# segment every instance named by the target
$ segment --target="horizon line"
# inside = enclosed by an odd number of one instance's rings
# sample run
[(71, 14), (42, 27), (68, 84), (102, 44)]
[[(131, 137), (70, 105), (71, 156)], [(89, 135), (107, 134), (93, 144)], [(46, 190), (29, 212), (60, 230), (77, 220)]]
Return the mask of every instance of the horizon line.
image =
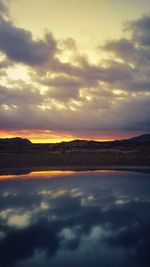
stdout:
[(59, 142), (55, 141), (57, 142), (53, 141), (49, 142), (41, 141), (45, 139), (37, 139), (37, 141), (32, 141), (32, 139), (25, 137), (15, 136), (11, 136), (13, 137), (0, 137), (0, 139), (15, 139), (17, 138), (22, 139), (26, 139), (30, 141), (31, 143), (36, 144), (48, 144), (52, 143), (53, 144), (67, 142), (78, 141), (76, 140), (81, 141), (87, 141), (102, 142), (109, 142), (117, 140), (124, 140), (122, 139), (97, 139), (81, 138), (82, 139), (78, 138), (74, 138), (67, 140), (57, 141)]

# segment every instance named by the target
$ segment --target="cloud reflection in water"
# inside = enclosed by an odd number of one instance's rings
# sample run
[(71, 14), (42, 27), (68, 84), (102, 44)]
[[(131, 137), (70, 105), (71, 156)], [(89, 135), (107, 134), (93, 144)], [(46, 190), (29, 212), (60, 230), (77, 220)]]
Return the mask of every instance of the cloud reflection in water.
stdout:
[(6, 267), (13, 266), (17, 267), (52, 266), (81, 266), (96, 267), (100, 266), (105, 267), (113, 266), (117, 267), (146, 267), (150, 266), (150, 240), (149, 236), (150, 232), (150, 197), (149, 174), (125, 172), (75, 172), (68, 175), (61, 173), (54, 177), (46, 175), (46, 179), (42, 176), (37, 179), (28, 176), (21, 179), (1, 180), (0, 185), (0, 262), (1, 266)]

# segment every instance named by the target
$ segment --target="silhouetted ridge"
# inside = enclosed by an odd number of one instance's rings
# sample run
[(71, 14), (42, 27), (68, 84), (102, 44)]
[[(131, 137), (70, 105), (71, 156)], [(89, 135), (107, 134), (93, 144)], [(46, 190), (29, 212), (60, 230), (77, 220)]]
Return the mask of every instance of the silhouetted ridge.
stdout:
[(0, 151), (5, 151), (3, 152), (8, 151), (8, 152), (15, 151), (22, 151), (29, 150), (29, 149), (32, 145), (31, 141), (27, 139), (25, 139), (18, 137), (14, 137), (16, 138), (0, 138)]
[(38, 144), (34, 144), (30, 141), (28, 139), (24, 139), (19, 137), (13, 138), (0, 138), (0, 150), (1, 152), (30, 151), (36, 152), (37, 151), (60, 151), (62, 152), (74, 150), (89, 150), (110, 149), (121, 149), (126, 150), (133, 149), (137, 147), (150, 147), (150, 134), (146, 134), (139, 136), (128, 139), (111, 141), (104, 141), (84, 140), (80, 140), (78, 139), (67, 142), (53, 143)]
[(27, 145), (32, 144), (31, 141), (25, 138), (25, 139), (19, 137), (16, 137), (12, 138), (0, 138), (0, 144), (7, 144), (5, 145), (9, 144), (7, 145), (11, 144), (9, 145), (14, 144)]
[(150, 142), (150, 134), (145, 134), (140, 136), (139, 136), (128, 139), (128, 141), (133, 142)]

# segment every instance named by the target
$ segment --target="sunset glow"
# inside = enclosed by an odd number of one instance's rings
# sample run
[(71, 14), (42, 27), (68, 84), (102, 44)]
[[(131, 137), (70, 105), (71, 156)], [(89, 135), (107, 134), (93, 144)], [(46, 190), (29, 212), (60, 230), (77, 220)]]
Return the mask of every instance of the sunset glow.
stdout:
[[(81, 133), (77, 135), (71, 135), (71, 133), (45, 130), (35, 130), (37, 129), (28, 130), (24, 129), (20, 130), (4, 130), (4, 129), (0, 131), (0, 138), (12, 138), (17, 137), (26, 138), (30, 140), (31, 142), (36, 143), (57, 143), (65, 141), (70, 141), (78, 139), (82, 140), (86, 140), (105, 141), (110, 141), (118, 139), (118, 140), (123, 139), (129, 138), (130, 137), (134, 137), (137, 132), (128, 132), (124, 133), (120, 132), (111, 132), (113, 133), (102, 131), (100, 136), (98, 132), (91, 133), (85, 132), (87, 133)], [(142, 132), (138, 132), (138, 134), (142, 134)]]

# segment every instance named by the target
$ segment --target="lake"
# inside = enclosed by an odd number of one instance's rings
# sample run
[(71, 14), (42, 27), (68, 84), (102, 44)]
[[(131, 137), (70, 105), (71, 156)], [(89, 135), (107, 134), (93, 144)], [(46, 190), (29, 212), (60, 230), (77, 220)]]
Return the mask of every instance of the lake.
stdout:
[(0, 267), (6, 267), (85, 267), (150, 267), (150, 174), (145, 172), (131, 171), (124, 171), (102, 170), (100, 171), (53, 171), (33, 172), (28, 174), (0, 176)]

